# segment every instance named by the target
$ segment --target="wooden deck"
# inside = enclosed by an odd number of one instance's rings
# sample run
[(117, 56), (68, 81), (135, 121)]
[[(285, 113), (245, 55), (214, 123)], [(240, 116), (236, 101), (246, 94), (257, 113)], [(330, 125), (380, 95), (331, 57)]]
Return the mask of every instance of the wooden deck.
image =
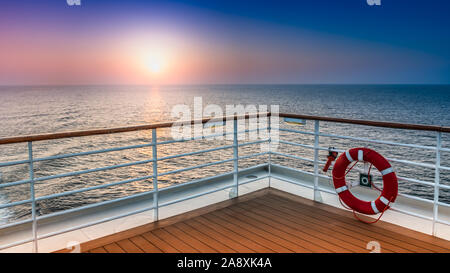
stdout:
[(273, 189), (258, 192), (185, 214), (86, 243), (81, 246), (83, 252), (97, 253), (188, 252), (246, 252), (297, 252), (301, 253), (318, 252), (337, 252), (341, 253), (360, 252), (370, 252), (366, 247), (369, 241), (378, 241), (382, 252), (450, 252), (450, 242), (385, 222), (369, 225), (355, 220), (350, 212), (345, 211)]

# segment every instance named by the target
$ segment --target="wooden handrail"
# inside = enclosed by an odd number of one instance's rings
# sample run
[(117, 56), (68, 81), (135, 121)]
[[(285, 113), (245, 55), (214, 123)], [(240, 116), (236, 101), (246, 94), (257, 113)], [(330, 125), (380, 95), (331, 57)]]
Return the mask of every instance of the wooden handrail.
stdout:
[(191, 125), (200, 123), (215, 122), (238, 119), (246, 119), (258, 116), (269, 116), (271, 113), (259, 113), (257, 114), (252, 114), (217, 117), (218, 118), (207, 118), (195, 120), (181, 121), (166, 122), (162, 123), (157, 123), (145, 125), (139, 125), (127, 127), (109, 128), (96, 129), (79, 131), (74, 131), (55, 133), (42, 134), (23, 136), (10, 137), (4, 138), (0, 138), (0, 145), (5, 144), (10, 144), (26, 142), (33, 141), (37, 141), (57, 139), (77, 137), (108, 134), (128, 132), (172, 127), (173, 125), (182, 124), (182, 123), (186, 124), (190, 123)]
[[(270, 116), (270, 113), (261, 113), (259, 114), (250, 114), (238, 116), (226, 116), (215, 118), (205, 118), (200, 120), (182, 121), (167, 122), (133, 126), (127, 127), (109, 128), (77, 131), (54, 133), (33, 135), (12, 137), (0, 138), (0, 145), (27, 142), (77, 137), (99, 135), (137, 131), (154, 129), (159, 128), (167, 128), (177, 124), (185, 123), (198, 124), (196, 123), (216, 122), (234, 119), (247, 119), (258, 115), (263, 116)], [(279, 116), (282, 117), (312, 120), (361, 125), (389, 128), (415, 130), (433, 131), (450, 133), (450, 127), (446, 126), (428, 125), (402, 123), (364, 120), (328, 117), (296, 114), (280, 113)]]
[(333, 122), (340, 123), (344, 123), (362, 125), (378, 127), (393, 128), (397, 129), (420, 130), (429, 131), (446, 132), (450, 132), (450, 127), (445, 126), (414, 124), (405, 123), (389, 122), (378, 121), (366, 120), (353, 119), (339, 118), (305, 115), (280, 113), (280, 117), (296, 118), (301, 119), (316, 120)]

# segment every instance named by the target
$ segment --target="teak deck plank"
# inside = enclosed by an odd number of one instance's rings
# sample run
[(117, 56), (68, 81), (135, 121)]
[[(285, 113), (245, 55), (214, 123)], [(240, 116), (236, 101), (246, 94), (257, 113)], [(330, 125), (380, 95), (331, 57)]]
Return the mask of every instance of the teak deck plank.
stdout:
[(100, 248), (96, 248), (89, 251), (89, 253), (107, 253), (106, 249), (103, 247), (98, 247)]
[[(333, 235), (342, 237), (348, 242), (352, 242), (359, 246), (361, 241), (364, 248), (368, 242), (377, 239), (358, 232), (357, 232), (345, 227), (343, 227), (338, 224), (339, 220), (327, 217), (324, 217), (317, 213), (306, 211), (308, 210), (302, 210), (301, 213), (292, 209), (283, 207), (281, 204), (278, 209), (286, 211), (291, 214), (303, 219), (305, 219), (310, 222), (316, 227), (320, 227), (324, 226), (330, 228), (334, 231)], [(395, 245), (382, 241), (385, 251), (386, 249), (390, 252), (411, 252), (406, 249), (402, 248)]]
[[(292, 214), (292, 212), (299, 214), (308, 215), (317, 219), (323, 223), (321, 225), (327, 221), (332, 224), (334, 230), (339, 231), (355, 238), (358, 238), (365, 241), (367, 245), (368, 241), (377, 241), (381, 243), (385, 248), (393, 252), (399, 252), (403, 253), (408, 252), (416, 252), (414, 246), (403, 245), (400, 241), (391, 240), (391, 238), (383, 236), (380, 234), (372, 232), (367, 232), (364, 230), (354, 226), (358, 224), (355, 220), (349, 218), (347, 219), (336, 219), (330, 215), (317, 210), (312, 211), (307, 208), (303, 207), (292, 207), (290, 203), (279, 203), (279, 207), (290, 210)], [(269, 201), (274, 202), (273, 199)]]
[(191, 246), (195, 249), (202, 253), (214, 253), (218, 251), (213, 248), (187, 233), (174, 225), (169, 226), (164, 228), (166, 230), (174, 236), (181, 240), (182, 240), (187, 244)]
[(143, 237), (139, 235), (140, 236), (135, 236), (129, 239), (132, 241), (132, 242), (146, 253), (160, 253), (163, 251), (150, 242)]
[(117, 243), (125, 252), (130, 253), (142, 253), (145, 252), (131, 241), (129, 239), (125, 239), (117, 242)]
[(163, 252), (170, 253), (181, 252), (222, 253), (245, 252), (297, 252), (301, 253), (310, 252), (371, 252), (366, 247), (370, 241), (380, 242), (381, 252), (450, 252), (450, 242), (388, 223), (381, 221), (372, 225), (362, 223), (354, 219), (351, 212), (346, 211), (274, 189), (271, 189), (250, 194), (184, 214), (168, 220), (127, 231), (122, 236), (116, 235), (98, 239), (98, 242), (89, 242), (81, 246), (83, 252), (98, 253), (152, 253)]
[(108, 253), (125, 253), (125, 251), (116, 243), (110, 243), (112, 244), (108, 244), (104, 246), (104, 247)]
[(179, 250), (168, 243), (161, 239), (153, 233), (152, 232), (149, 232), (142, 234), (143, 237), (158, 248), (162, 250), (162, 252), (167, 253), (177, 253), (181, 252)]
[(194, 219), (191, 219), (184, 222), (200, 232), (216, 239), (225, 244), (229, 247), (235, 250), (235, 252), (245, 252), (243, 253), (250, 252), (254, 252), (254, 251), (237, 241), (233, 238), (222, 234), (218, 232), (212, 228), (208, 226), (204, 226), (203, 224), (199, 222)]
[(436, 237), (400, 226), (393, 224), (381, 221), (373, 225), (368, 225), (354, 220), (351, 212), (340, 209), (324, 204), (316, 202), (288, 193), (276, 190), (270, 192), (273, 194), (266, 195), (270, 198), (275, 197), (281, 197), (281, 200), (288, 201), (285, 199), (291, 200), (304, 205), (311, 211), (316, 211), (316, 209), (321, 209), (316, 212), (325, 212), (337, 219), (341, 220), (345, 217), (351, 221), (356, 226), (364, 230), (388, 234), (393, 238), (406, 238), (416, 245), (420, 245), (424, 244), (428, 247), (434, 248), (439, 251), (446, 252), (450, 252), (450, 241)]
[[(341, 252), (359, 252), (364, 251), (364, 248), (349, 243), (345, 240), (340, 239), (336, 234), (329, 235), (329, 230), (322, 229), (322, 225), (311, 228), (311, 226), (306, 224), (303, 220), (291, 215), (285, 214), (283, 212), (276, 210), (271, 207), (257, 204), (245, 204), (249, 211), (253, 211), (257, 214), (268, 218), (275, 214), (279, 217), (272, 219), (273, 221), (290, 227), (297, 230), (302, 231), (314, 238), (325, 241), (329, 242), (335, 246), (331, 246)], [(323, 226), (327, 226), (327, 223), (323, 221)], [(259, 200), (255, 200), (256, 203)]]
[(187, 244), (185, 242), (174, 236), (163, 228), (159, 228), (151, 232), (165, 242), (171, 245), (175, 248), (181, 252), (188, 252), (186, 253), (198, 252), (198, 250)]
[(329, 234), (330, 230), (330, 226), (332, 227), (334, 232), (331, 236), (339, 240), (343, 247), (353, 250), (357, 252), (366, 252), (366, 247), (367, 241), (362, 239), (352, 237), (353, 234), (345, 234), (346, 230), (342, 230), (338, 229), (332, 224), (328, 222), (321, 221), (309, 216), (302, 213), (296, 213), (286, 209), (279, 206), (272, 206), (272, 203), (265, 200), (257, 199), (259, 200), (255, 200), (258, 206), (266, 209), (271, 212), (272, 211), (281, 217), (285, 218), (297, 223), (301, 226), (309, 226), (314, 227), (315, 230), (324, 234)]
[(301, 253), (311, 252), (303, 247), (295, 244), (290, 241), (286, 240), (286, 239), (273, 234), (265, 230), (260, 227), (253, 225), (247, 222), (247, 219), (239, 219), (234, 213), (224, 209), (224, 215), (220, 215), (220, 217), (226, 220), (231, 222), (236, 225), (240, 228), (246, 229), (267, 239), (275, 243), (283, 246), (294, 252)]
[(294, 252), (286, 248), (281, 245), (269, 240), (264, 237), (258, 235), (253, 232), (229, 222), (212, 213), (204, 216), (209, 220), (216, 223), (230, 229), (237, 233), (239, 233), (249, 239), (259, 244), (267, 247), (272, 252), (283, 253)]
[(247, 218), (249, 222), (253, 223), (255, 225), (261, 226), (272, 233), (280, 236), (287, 239), (292, 242), (299, 245), (299, 246), (303, 246), (312, 252), (320, 253), (323, 252), (337, 252), (336, 250), (328, 245), (329, 243), (325, 241), (314, 240), (306, 234), (282, 225), (278, 225), (268, 218), (262, 217), (253, 213), (251, 213), (240, 207), (234, 206), (229, 209), (234, 211), (235, 213), (240, 214)]
[(236, 232), (216, 223), (212, 221), (210, 221), (206, 218), (202, 217), (197, 217), (196, 220), (205, 225), (207, 225), (224, 235), (235, 240), (236, 240), (252, 250), (252, 252), (273, 252), (272, 250), (247, 238)]
[(305, 205), (294, 206), (286, 200), (277, 196), (271, 195), (267, 197), (272, 200), (278, 200), (283, 203), (282, 206), (293, 210), (298, 211), (300, 206), (302, 207), (302, 214), (306, 209), (306, 211), (315, 213), (317, 215), (338, 220), (338, 225), (369, 237), (382, 242), (386, 242), (406, 250), (413, 252), (435, 252), (450, 251), (447, 249), (441, 248), (404, 235), (400, 233), (395, 233), (380, 227), (379, 224), (385, 224), (383, 223), (379, 223), (370, 225), (360, 222), (348, 217), (340, 217), (334, 213), (326, 211), (322, 209), (317, 209), (311, 210), (311, 208)]
[(216, 238), (208, 236), (202, 233), (183, 222), (182, 223), (178, 223), (173, 226), (175, 226), (190, 234), (198, 240), (208, 245), (215, 250), (220, 253), (233, 253), (237, 251), (233, 249), (224, 244), (216, 239)]

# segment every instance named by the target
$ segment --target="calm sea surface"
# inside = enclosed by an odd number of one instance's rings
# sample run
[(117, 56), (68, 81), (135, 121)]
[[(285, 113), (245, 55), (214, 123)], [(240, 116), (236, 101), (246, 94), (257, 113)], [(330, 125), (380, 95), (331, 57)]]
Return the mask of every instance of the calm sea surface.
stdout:
[[(224, 108), (228, 104), (279, 105), (282, 112), (362, 119), (450, 126), (450, 85), (221, 85), (205, 86), (89, 86), (67, 87), (0, 87), (0, 137), (133, 125), (173, 120), (170, 114), (173, 106), (179, 104), (193, 105), (194, 97), (202, 97), (203, 105), (216, 104)], [(151, 131), (141, 131), (129, 133), (38, 142), (33, 144), (35, 158), (146, 143), (151, 141)], [(36, 162), (34, 166), (35, 176), (42, 177), (76, 171), (149, 159), (152, 155), (151, 147), (109, 153)], [(38, 197), (121, 181), (127, 179), (152, 175), (151, 163), (111, 170), (42, 181), (36, 184), (36, 193)], [(149, 179), (40, 201), (37, 207), (40, 215), (124, 196), (152, 189), (152, 182)], [(436, 133), (428, 132), (388, 129), (322, 122), (321, 127), (322, 132), (432, 146), (436, 145)], [(405, 159), (434, 164), (435, 151), (392, 146), (321, 137), (320, 144), (324, 147), (332, 146), (344, 149), (360, 146), (370, 147), (391, 158)], [(205, 154), (162, 161), (159, 165), (159, 173), (233, 157), (230, 149)], [(231, 171), (233, 163), (225, 164), (159, 177), (161, 187)], [(208, 141), (204, 140), (160, 146), (157, 151), (159, 157), (227, 145), (228, 141)], [(433, 182), (435, 169), (393, 163), (398, 175)], [(30, 199), (28, 185), (0, 188), (0, 204)], [(0, 162), (26, 159), (28, 155), (25, 144), (0, 145)], [(27, 164), (1, 168), (0, 184), (27, 179), (29, 172)], [(30, 204), (0, 210), (0, 224), (30, 218)], [(432, 199), (434, 194), (432, 187), (400, 181), (400, 192)], [(290, 166), (312, 172), (312, 163), (273, 156), (274, 163)], [(312, 150), (280, 144), (279, 151), (313, 159)], [(313, 140), (311, 136), (282, 133), (281, 139), (312, 145)], [(267, 158), (262, 156), (240, 161), (240, 169), (265, 162)], [(241, 156), (259, 152), (259, 145), (250, 145), (240, 150)], [(171, 140), (169, 130), (159, 130), (158, 141)], [(450, 172), (441, 170), (441, 183), (450, 185)], [(280, 126), (312, 131), (313, 122), (309, 122), (302, 128), (285, 124)], [(450, 166), (450, 153), (442, 153), (441, 165)], [(450, 202), (450, 191), (441, 190), (441, 201)], [(443, 147), (450, 147), (450, 136), (443, 134)], [(326, 153), (320, 153), (321, 159), (326, 161)]]

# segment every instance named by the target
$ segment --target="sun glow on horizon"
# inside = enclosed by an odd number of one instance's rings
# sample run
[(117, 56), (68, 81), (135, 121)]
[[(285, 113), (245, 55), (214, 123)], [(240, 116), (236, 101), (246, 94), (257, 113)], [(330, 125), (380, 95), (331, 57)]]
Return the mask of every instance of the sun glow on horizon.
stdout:
[(161, 70), (161, 65), (160, 63), (155, 61), (156, 62), (152, 62), (150, 67), (152, 72), (156, 74), (160, 72)]
[(129, 45), (124, 48), (125, 55), (128, 52), (132, 54), (134, 61), (131, 63), (125, 59), (124, 61), (134, 66), (139, 72), (138, 72), (145, 81), (156, 82), (164, 82), (168, 80), (173, 73), (174, 66), (176, 66), (176, 55), (179, 50), (175, 45), (176, 43), (167, 35), (159, 38), (157, 34), (150, 38), (144, 38), (149, 36), (141, 33), (129, 40)]
[(168, 67), (169, 59), (169, 54), (160, 50), (150, 50), (148, 53), (144, 53), (142, 58), (143, 62), (144, 68), (148, 71), (154, 76), (162, 75), (163, 73), (167, 71)]

